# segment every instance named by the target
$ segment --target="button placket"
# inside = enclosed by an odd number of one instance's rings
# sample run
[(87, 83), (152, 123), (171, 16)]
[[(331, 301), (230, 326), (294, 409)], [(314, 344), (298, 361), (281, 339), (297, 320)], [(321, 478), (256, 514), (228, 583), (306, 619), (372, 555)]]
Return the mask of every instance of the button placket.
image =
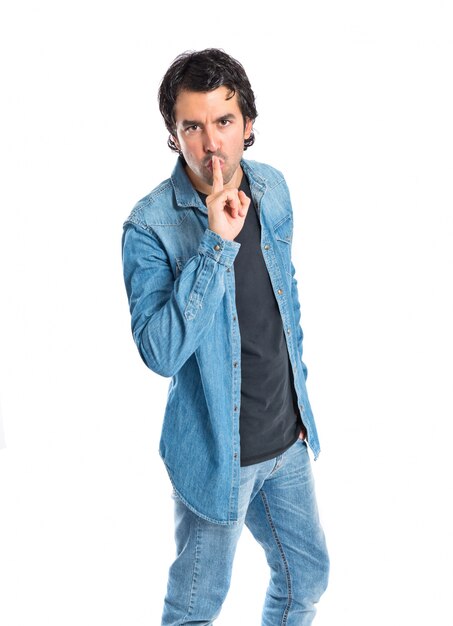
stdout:
[(239, 330), (237, 320), (237, 313), (234, 306), (235, 299), (234, 296), (234, 266), (227, 267), (228, 281), (228, 289), (231, 293), (232, 303), (231, 318), (232, 322), (231, 326), (232, 338), (232, 351), (231, 355), (233, 387), (232, 390), (232, 412), (231, 416), (232, 420), (231, 424), (232, 430), (232, 456), (234, 465), (238, 471), (239, 449), (239, 444), (238, 440), (239, 426), (240, 386), (240, 376), (239, 371), (240, 367), (240, 351)]

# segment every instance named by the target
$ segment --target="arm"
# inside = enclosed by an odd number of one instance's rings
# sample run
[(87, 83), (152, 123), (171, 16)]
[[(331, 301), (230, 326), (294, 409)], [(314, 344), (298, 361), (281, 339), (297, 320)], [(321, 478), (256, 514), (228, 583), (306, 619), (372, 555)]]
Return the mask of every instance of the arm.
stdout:
[(130, 306), (133, 337), (143, 360), (150, 369), (163, 376), (173, 376), (194, 352), (200, 344), (204, 335), (211, 325), (215, 313), (225, 293), (225, 270), (233, 264), (240, 245), (233, 241), (227, 241), (209, 229), (206, 230), (200, 242), (198, 253), (187, 262), (179, 276), (175, 279), (165, 251), (153, 234), (138, 226), (126, 224), (123, 238), (123, 260), (124, 278)]

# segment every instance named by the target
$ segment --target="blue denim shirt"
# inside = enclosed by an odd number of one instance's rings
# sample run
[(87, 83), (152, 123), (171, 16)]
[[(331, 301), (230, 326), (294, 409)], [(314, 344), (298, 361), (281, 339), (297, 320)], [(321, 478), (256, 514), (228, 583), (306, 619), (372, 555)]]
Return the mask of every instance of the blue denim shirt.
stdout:
[[(123, 244), (124, 277), (131, 311), (133, 336), (143, 361), (154, 372), (171, 378), (160, 443), (160, 453), (177, 494), (188, 507), (207, 520), (222, 524), (233, 524), (237, 521), (240, 462), (239, 420), (241, 393), (241, 343), (235, 301), (234, 261), (240, 246), (237, 242), (225, 240), (208, 228), (207, 210), (185, 172), (182, 162), (179, 158), (172, 176), (137, 203), (124, 225)], [(305, 384), (307, 371), (302, 359), (302, 330), (300, 324), (300, 308), (291, 255), (293, 223), (289, 192), (282, 174), (270, 166), (243, 159), (241, 165), (249, 181), (251, 191), (261, 222), (261, 247), (282, 318), (301, 416), (307, 432), (307, 439), (316, 459), (320, 451), (318, 438)]]

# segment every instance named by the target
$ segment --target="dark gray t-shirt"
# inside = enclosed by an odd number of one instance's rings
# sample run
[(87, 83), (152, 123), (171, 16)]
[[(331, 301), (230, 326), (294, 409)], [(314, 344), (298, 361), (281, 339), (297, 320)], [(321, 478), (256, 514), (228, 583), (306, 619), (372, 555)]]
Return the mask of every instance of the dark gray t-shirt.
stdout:
[[(241, 466), (250, 465), (274, 458), (290, 447), (297, 439), (300, 432), (300, 420), (282, 321), (261, 249), (261, 228), (257, 210), (252, 200), (243, 228), (235, 240), (241, 244), (234, 263), (236, 294), (236, 305), (241, 338), (241, 389), (240, 432)], [(248, 182), (244, 174), (240, 187), (250, 199), (251, 194)], [(205, 201), (206, 195), (200, 193), (200, 197)]]

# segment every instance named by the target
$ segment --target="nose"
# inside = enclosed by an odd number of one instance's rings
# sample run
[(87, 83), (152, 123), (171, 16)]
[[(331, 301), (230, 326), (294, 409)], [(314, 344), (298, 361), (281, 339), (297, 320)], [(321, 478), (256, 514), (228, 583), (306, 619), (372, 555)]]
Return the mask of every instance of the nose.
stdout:
[(204, 150), (209, 153), (215, 153), (220, 147), (220, 143), (218, 135), (214, 127), (206, 127), (204, 131), (204, 137), (203, 135), (204, 143)]

